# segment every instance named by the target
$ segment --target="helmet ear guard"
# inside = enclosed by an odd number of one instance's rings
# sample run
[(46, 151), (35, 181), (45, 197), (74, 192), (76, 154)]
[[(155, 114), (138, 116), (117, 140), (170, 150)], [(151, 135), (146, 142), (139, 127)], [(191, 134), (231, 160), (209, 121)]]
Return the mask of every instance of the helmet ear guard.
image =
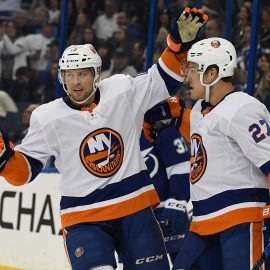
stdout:
[[(210, 87), (218, 82), (221, 78), (230, 77), (234, 75), (234, 70), (237, 66), (237, 58), (236, 51), (232, 43), (225, 39), (216, 37), (204, 39), (194, 44), (188, 52), (187, 60), (194, 63), (198, 64), (198, 71), (200, 74), (200, 81), (202, 85), (206, 86), (206, 95), (205, 100), (209, 103), (209, 91)], [(205, 84), (203, 81), (203, 75), (207, 68), (212, 65), (216, 65), (219, 69), (218, 77), (210, 84)]]

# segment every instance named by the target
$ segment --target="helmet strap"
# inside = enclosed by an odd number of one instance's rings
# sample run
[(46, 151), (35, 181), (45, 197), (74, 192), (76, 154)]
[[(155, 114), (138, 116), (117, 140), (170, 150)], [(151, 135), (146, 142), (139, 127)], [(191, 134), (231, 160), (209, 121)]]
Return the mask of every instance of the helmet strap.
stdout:
[(87, 98), (81, 101), (78, 101), (74, 100), (68, 91), (65, 82), (64, 84), (64, 80), (62, 78), (63, 86), (64, 90), (70, 99), (71, 100), (75, 103), (79, 105), (83, 105), (86, 102), (91, 99), (91, 98), (95, 93), (97, 89), (99, 81), (99, 72), (95, 72), (95, 77), (93, 81), (93, 90)]
[(204, 97), (205, 102), (210, 102), (210, 87), (217, 83), (221, 78), (221, 77), (219, 74), (218, 76), (213, 82), (209, 84), (205, 84), (203, 81), (203, 78), (204, 72), (200, 72), (200, 82), (204, 87), (205, 85), (205, 99)]

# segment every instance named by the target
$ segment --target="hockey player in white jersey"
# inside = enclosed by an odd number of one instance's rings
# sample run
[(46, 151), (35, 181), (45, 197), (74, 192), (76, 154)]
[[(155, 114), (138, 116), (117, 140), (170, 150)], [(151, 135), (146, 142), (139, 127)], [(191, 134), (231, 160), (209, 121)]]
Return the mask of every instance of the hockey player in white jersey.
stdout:
[[(234, 269), (242, 270), (251, 269), (262, 252), (263, 246), (269, 242), (270, 216), (270, 203), (268, 186), (270, 182), (270, 115), (265, 106), (259, 101), (245, 93), (236, 91), (233, 82), (233, 77), (236, 66), (236, 52), (234, 46), (227, 40), (220, 38), (210, 38), (195, 43), (188, 52), (189, 69), (185, 81), (190, 84), (191, 98), (197, 101), (191, 111), (182, 107), (179, 103), (169, 99), (157, 105), (146, 114), (146, 120), (151, 121), (176, 117), (181, 117), (182, 121), (178, 118), (173, 121), (191, 141), (191, 198), (193, 205), (193, 218), (188, 236), (174, 263), (173, 269), (190, 269), (191, 265), (202, 254), (208, 245), (216, 245), (220, 248), (221, 256), (220, 264), (215, 266), (216, 270), (221, 269), (225, 270)], [(265, 269), (270, 269), (268, 264)]]
[(176, 22), (168, 39), (169, 45), (160, 58), (158, 65), (153, 65), (146, 73), (134, 78), (123, 75), (116, 75), (99, 82), (101, 59), (91, 44), (71, 46), (65, 50), (59, 62), (59, 79), (68, 96), (40, 106), (33, 112), (28, 133), (20, 145), (13, 148), (4, 132), (0, 141), (0, 175), (13, 185), (22, 185), (31, 182), (43, 168), (50, 156), (54, 156), (56, 166), (62, 176), (59, 188), (62, 195), (60, 209), (66, 251), (73, 270), (109, 270), (117, 268), (114, 253), (118, 249), (123, 259), (124, 269), (135, 270), (168, 270), (169, 266), (161, 232), (152, 212), (152, 207), (158, 205), (159, 199), (153, 185), (149, 183), (146, 167), (140, 152), (139, 141), (144, 114), (152, 106), (175, 92), (183, 80), (182, 65), (186, 63), (187, 51), (194, 42), (198, 31), (208, 17), (201, 10), (187, 8), (180, 17), (178, 23), (181, 27), (179, 32)]

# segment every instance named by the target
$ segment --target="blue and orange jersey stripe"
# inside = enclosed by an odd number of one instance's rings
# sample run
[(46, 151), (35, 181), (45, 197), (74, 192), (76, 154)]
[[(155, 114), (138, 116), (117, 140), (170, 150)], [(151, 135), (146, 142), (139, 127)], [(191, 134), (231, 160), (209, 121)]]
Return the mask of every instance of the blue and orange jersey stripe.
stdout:
[(84, 210), (76, 211), (76, 207), (71, 209), (70, 212), (66, 210), (61, 211), (61, 220), (63, 228), (76, 224), (86, 222), (101, 221), (110, 220), (118, 218), (129, 215), (151, 206), (156, 207), (159, 203), (159, 198), (154, 188), (145, 188), (145, 190), (142, 194), (141, 191), (136, 197), (132, 194), (118, 198), (115, 203), (113, 201), (115, 200), (98, 203), (96, 208), (95, 205), (91, 205), (79, 207)]

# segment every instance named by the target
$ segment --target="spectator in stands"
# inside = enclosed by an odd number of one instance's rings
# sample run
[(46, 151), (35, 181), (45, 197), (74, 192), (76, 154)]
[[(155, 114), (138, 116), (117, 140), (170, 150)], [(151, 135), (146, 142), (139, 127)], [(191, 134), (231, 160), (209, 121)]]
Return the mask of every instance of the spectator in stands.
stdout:
[(92, 27), (95, 29), (98, 38), (105, 41), (112, 37), (113, 34), (117, 27), (116, 19), (117, 15), (117, 9), (118, 5), (117, 0), (106, 0), (105, 3), (105, 10), (104, 14), (99, 15), (94, 22)]
[(17, 34), (17, 29), (15, 23), (11, 20), (7, 22), (3, 22), (2, 27), (0, 27), (0, 37), (2, 34), (2, 40), (0, 44), (1, 65), (5, 66), (4, 74), (0, 73), (0, 79), (2, 75), (5, 77), (2, 77), (1, 84), (2, 89), (8, 89), (11, 81), (15, 78), (15, 73), (18, 68), (24, 66), (28, 65), (27, 57), (34, 58), (38, 56), (39, 46), (33, 39), (33, 35), (29, 35), (25, 37), (24, 36), (18, 37)]
[(131, 59), (132, 49), (132, 43), (128, 32), (126, 27), (124, 26), (120, 26), (122, 27), (117, 27), (117, 28), (114, 33), (112, 38), (109, 41), (113, 49), (121, 48), (127, 51), (129, 59)]
[(208, 14), (210, 19), (219, 16), (221, 18), (223, 17), (224, 13), (225, 6), (223, 5), (222, 4), (223, 1), (220, 1), (218, 2), (214, 0), (205, 0), (203, 1), (203, 5), (202, 7), (204, 11)]
[(128, 12), (121, 10), (123, 11), (118, 12), (116, 15), (116, 22), (118, 27), (119, 27), (123, 26), (128, 28), (129, 24), (129, 19), (127, 13)]
[(48, 45), (47, 46), (46, 54), (46, 58), (49, 59), (47, 69), (46, 67), (46, 72), (49, 69), (53, 62), (57, 61), (58, 57), (59, 41), (56, 39), (52, 39)]
[(30, 34), (31, 28), (30, 30), (29, 21), (30, 17), (28, 11), (27, 11), (23, 9), (19, 9), (15, 11), (13, 15), (13, 22), (14, 20), (16, 27), (17, 25), (17, 35), (20, 36), (25, 36), (29, 34)]
[(48, 24), (50, 19), (50, 15), (48, 10), (47, 8), (38, 6), (32, 11), (32, 15), (33, 17), (31, 21), (31, 26), (32, 28), (31, 33), (35, 33), (37, 34), (42, 32), (42, 29), (44, 24)]
[(8, 112), (18, 112), (18, 109), (14, 101), (9, 95), (9, 94), (2, 90), (0, 90), (0, 126), (1, 128), (5, 128), (5, 118)]
[(205, 38), (216, 37), (223, 37), (223, 26), (221, 21), (220, 20), (220, 19), (215, 18), (213, 19), (209, 19), (206, 24), (204, 30), (204, 34)]
[(47, 23), (42, 26), (41, 34), (37, 34), (31, 35), (32, 42), (36, 44), (37, 48), (36, 52), (33, 56), (32, 54), (28, 55), (29, 67), (33, 70), (37, 71), (40, 73), (44, 72), (46, 69), (50, 60), (47, 56), (47, 46), (54, 40), (53, 31), (53, 27), (51, 24)]
[(82, 44), (83, 37), (84, 33), (84, 29), (88, 26), (89, 26), (89, 20), (86, 13), (82, 12), (79, 12), (77, 15), (76, 22), (70, 35), (68, 42), (68, 44), (73, 45)]
[(247, 1), (245, 1), (239, 12), (236, 17), (237, 17), (236, 24), (234, 28), (234, 43), (237, 49), (243, 42), (244, 38), (245, 39), (244, 35), (245, 30), (244, 30), (246, 26), (250, 26), (251, 24), (251, 9), (252, 7), (251, 2)]
[(102, 64), (101, 71), (109, 70), (111, 66), (111, 62), (112, 52), (110, 44), (107, 42), (103, 42), (98, 49), (98, 53), (100, 56), (102, 60)]
[(8, 90), (9, 94), (13, 98), (15, 102), (29, 102), (36, 103), (38, 100), (37, 92), (36, 91), (38, 88), (39, 82), (37, 81), (35, 72), (26, 67), (21, 67), (16, 70), (16, 80), (12, 81)]
[(263, 102), (267, 108), (270, 113), (270, 71), (269, 71), (264, 78), (264, 82), (265, 92), (266, 94), (264, 99)]
[(123, 74), (128, 75), (135, 76), (137, 73), (136, 69), (131, 65), (129, 65), (128, 54), (123, 48), (120, 48), (116, 49), (112, 59), (112, 65), (110, 69), (101, 73), (101, 79), (107, 78), (108, 77), (112, 75), (119, 74)]
[(21, 121), (24, 129), (17, 133), (12, 136), (12, 140), (14, 144), (15, 145), (20, 144), (22, 139), (24, 138), (28, 131), (28, 129), (30, 125), (30, 119), (32, 112), (40, 105), (38, 104), (30, 104), (24, 111), (22, 115), (22, 117)]
[(52, 25), (58, 26), (60, 18), (60, 7), (61, 1), (55, 0), (51, 0), (49, 1), (48, 2), (48, 6), (47, 6), (49, 13), (49, 23), (54, 24)]
[(164, 27), (165, 29), (169, 30), (170, 19), (170, 15), (168, 11), (169, 10), (165, 8), (159, 12), (158, 15), (158, 28)]
[(11, 81), (13, 76), (14, 59), (14, 55), (10, 53), (9, 49), (6, 45), (7, 42), (10, 42), (10, 44), (14, 44), (17, 39), (17, 29), (14, 21), (9, 20), (11, 21), (4, 21), (2, 25), (3, 44), (2, 48), (1, 57), (1, 65), (2, 67), (0, 76), (1, 80), (1, 85), (2, 89), (4, 89), (8, 88), (9, 81)]
[(145, 49), (146, 49), (143, 41), (141, 40), (137, 40), (133, 45), (132, 52), (131, 65), (133, 65), (137, 71), (139, 73), (144, 72), (146, 68), (145, 65)]
[(242, 76), (243, 80), (241, 84), (246, 83), (247, 77), (248, 64), (250, 49), (250, 42), (251, 30), (251, 26), (249, 25), (247, 25), (243, 27), (243, 37), (242, 42), (240, 46), (237, 50), (237, 56), (238, 54), (237, 60), (237, 64), (241, 73), (241, 78)]
[(261, 17), (260, 32), (260, 44), (262, 48), (262, 51), (266, 53), (270, 53), (270, 45), (269, 47), (270, 41), (270, 6), (266, 6), (262, 9), (261, 13)]
[(154, 51), (153, 62), (156, 64), (160, 56), (163, 51), (167, 46), (166, 38), (168, 34), (167, 28), (161, 27), (158, 32), (157, 36), (156, 37)]
[(129, 33), (129, 38), (133, 40), (140, 39), (142, 36), (142, 31), (141, 27), (137, 22), (136, 16), (131, 16), (131, 14), (128, 14), (128, 12), (124, 10), (123, 10), (117, 13), (116, 21), (118, 27), (124, 27), (126, 28), (128, 33)]
[(37, 101), (37, 102), (41, 104), (49, 102), (55, 99), (56, 97), (56, 87), (58, 76), (58, 63), (59, 62), (55, 61), (50, 65), (50, 69), (45, 75), (44, 84), (43, 84), (39, 87), (36, 89)]
[(263, 77), (270, 69), (270, 54), (266, 53), (262, 53), (262, 54), (259, 59), (258, 63), (258, 67), (257, 74), (255, 74), (255, 84), (257, 88), (259, 83), (259, 82)]
[(254, 94), (254, 96), (262, 102), (263, 102), (267, 94), (268, 94), (269, 88), (267, 79), (269, 75), (270, 69), (270, 55), (268, 54), (263, 54), (259, 62), (259, 75), (260, 75), (258, 80), (256, 90)]
[(80, 44), (92, 44), (95, 48), (99, 48), (99, 40), (97, 38), (95, 31), (91, 26), (86, 26), (88, 27), (85, 27), (83, 32), (82, 41)]

